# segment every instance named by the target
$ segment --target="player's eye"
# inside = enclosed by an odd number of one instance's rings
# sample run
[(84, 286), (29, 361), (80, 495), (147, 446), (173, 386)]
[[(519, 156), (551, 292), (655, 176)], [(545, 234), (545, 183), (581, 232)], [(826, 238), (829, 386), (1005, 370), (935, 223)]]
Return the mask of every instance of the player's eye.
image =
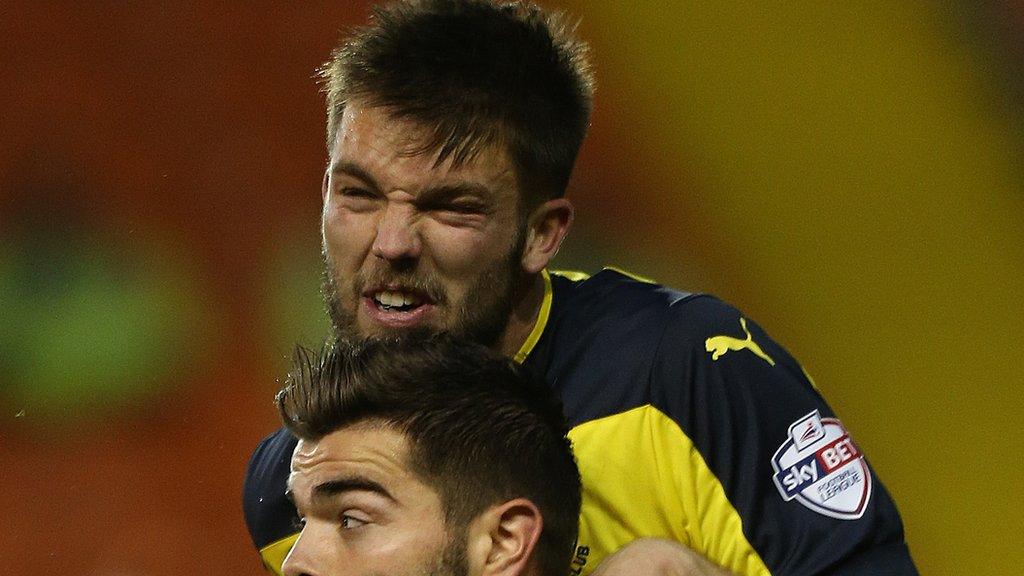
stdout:
[(453, 203), (448, 205), (444, 208), (448, 211), (460, 214), (475, 214), (480, 213), (483, 211), (481, 206), (477, 204), (465, 203)]
[(340, 522), (342, 529), (349, 530), (365, 526), (368, 522), (365, 520), (349, 514), (342, 514)]
[(371, 191), (362, 188), (350, 187), (345, 187), (340, 190), (340, 193), (344, 196), (354, 198), (366, 198), (368, 199), (376, 197)]

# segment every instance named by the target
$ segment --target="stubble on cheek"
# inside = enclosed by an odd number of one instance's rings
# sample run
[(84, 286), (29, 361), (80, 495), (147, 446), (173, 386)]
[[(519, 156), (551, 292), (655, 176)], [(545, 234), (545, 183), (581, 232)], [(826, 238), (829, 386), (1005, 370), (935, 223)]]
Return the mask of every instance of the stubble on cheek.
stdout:
[(336, 337), (351, 339), (357, 334), (355, 310), (346, 310), (341, 300), (336, 274), (330, 262), (330, 258), (325, 250), (322, 250), (322, 260), (321, 291), (328, 314)]

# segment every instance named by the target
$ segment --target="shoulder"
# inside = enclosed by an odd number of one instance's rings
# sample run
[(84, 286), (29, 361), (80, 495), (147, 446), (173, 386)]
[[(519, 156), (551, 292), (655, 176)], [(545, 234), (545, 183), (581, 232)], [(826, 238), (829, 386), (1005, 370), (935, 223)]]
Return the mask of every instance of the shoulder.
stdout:
[(289, 466), (292, 453), (297, 443), (296, 439), (285, 428), (281, 428), (260, 441), (251, 456), (246, 477), (246, 484), (256, 483), (270, 476), (275, 476), (282, 466)]
[(637, 276), (612, 268), (606, 268), (592, 275), (553, 273), (552, 277), (553, 299), (550, 336), (555, 340), (577, 340), (582, 336), (601, 336), (596, 340), (591, 340), (590, 344), (615, 343), (627, 340), (649, 346), (669, 318), (668, 314), (675, 308), (686, 307), (691, 300), (700, 299), (700, 295), (672, 289)]
[(666, 287), (651, 280), (614, 267), (607, 267), (593, 274), (568, 271), (553, 271), (551, 275), (555, 297), (571, 308), (581, 308), (586, 309), (593, 306), (606, 310), (609, 303), (631, 308), (653, 306), (668, 306), (696, 295), (695, 294)]
[(735, 309), (710, 296), (677, 290), (613, 269), (605, 269), (593, 275), (554, 273), (552, 277), (553, 302), (549, 321), (537, 346), (528, 359), (529, 364), (543, 373), (561, 394), (571, 421), (576, 423), (652, 403), (652, 385), (660, 385), (661, 380), (651, 381), (652, 372), (660, 363), (660, 357), (693, 357), (703, 348), (706, 335), (734, 323), (739, 328)]
[(666, 411), (687, 430), (695, 416), (691, 406), (702, 406), (701, 415), (711, 414), (722, 421), (751, 419), (772, 420), (775, 426), (785, 426), (795, 418), (819, 407), (826, 411), (822, 399), (799, 363), (786, 348), (772, 338), (756, 321), (732, 305), (712, 296), (702, 295), (678, 303), (666, 311), (667, 319), (659, 336), (649, 382), (653, 404)]
[(755, 322), (737, 308), (712, 295), (681, 291), (609, 267), (593, 275), (552, 273), (553, 302), (550, 321), (531, 361), (561, 392), (571, 418), (578, 415), (580, 420), (598, 417), (649, 403), (679, 419), (680, 411), (703, 401), (747, 403), (750, 393), (770, 401), (779, 390), (783, 401), (792, 396), (817, 396), (798, 363)]
[(760, 332), (758, 327), (733, 306), (711, 295), (677, 290), (615, 268), (606, 268), (593, 275), (558, 272), (552, 274), (554, 298), (551, 332), (554, 339), (576, 340), (579, 336), (599, 332), (604, 340), (617, 347), (627, 342), (638, 342), (648, 347), (661, 345), (668, 335), (670, 347), (690, 343), (702, 349), (707, 338), (714, 335), (732, 333), (744, 335), (741, 322)]
[(722, 324), (739, 312), (734, 307), (709, 294), (676, 289), (617, 268), (607, 267), (592, 275), (576, 272), (554, 271), (551, 275), (557, 313), (570, 316), (575, 320), (590, 320), (596, 322), (610, 322), (639, 313), (670, 320), (681, 326), (692, 326), (699, 329), (703, 324), (711, 327)]
[(290, 459), (297, 441), (286, 429), (281, 428), (261, 441), (254, 451), (247, 468), (243, 490), (243, 507), (246, 521), (254, 546), (260, 548), (294, 531), (292, 520), (294, 513), (294, 508), (286, 497), (285, 492), (288, 475), (290, 471)]

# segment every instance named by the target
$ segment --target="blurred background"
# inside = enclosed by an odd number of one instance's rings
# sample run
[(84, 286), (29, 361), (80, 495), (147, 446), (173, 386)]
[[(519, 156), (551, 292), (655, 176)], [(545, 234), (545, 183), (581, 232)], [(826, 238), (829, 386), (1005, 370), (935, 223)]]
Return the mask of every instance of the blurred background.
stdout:
[[(715, 293), (743, 309), (802, 360), (898, 501), (914, 557), (925, 574), (1010, 574), (1024, 564), (1019, 523), (1024, 513), (1020, 435), (1024, 301), (1024, 6), (1016, 0), (743, 4), (706, 1), (640, 2), (567, 0), (546, 2), (582, 18), (581, 34), (592, 43), (599, 84), (592, 128), (569, 193), (579, 208), (578, 223), (556, 266), (590, 271), (613, 264), (680, 288)], [(259, 575), (240, 512), (241, 479), (251, 448), (278, 425), (271, 400), (293, 343), (317, 344), (327, 331), (319, 295), (318, 217), (324, 153), (323, 104), (312, 74), (348, 26), (365, 20), (367, 2), (4, 2), (0, 19), (0, 435), (0, 562), (7, 574), (70, 574), (88, 576)]]

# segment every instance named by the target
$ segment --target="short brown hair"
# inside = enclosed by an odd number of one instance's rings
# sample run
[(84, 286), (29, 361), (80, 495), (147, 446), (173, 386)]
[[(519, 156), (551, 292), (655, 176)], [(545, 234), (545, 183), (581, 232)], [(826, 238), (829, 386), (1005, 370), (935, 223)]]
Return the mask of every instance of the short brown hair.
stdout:
[(320, 71), (327, 95), (327, 152), (331, 152), (346, 103), (357, 98), (368, 105), (386, 107), (395, 117), (412, 119), (426, 127), (431, 135), (419, 152), (439, 150), (438, 164), (450, 156), (457, 165), (491, 144), (507, 147), (527, 204), (563, 195), (588, 126), (594, 83), (587, 58), (587, 45), (573, 37), (574, 26), (567, 26), (562, 13), (549, 13), (527, 2), (500, 3), (489, 0), (400, 0), (374, 9), (368, 26), (355, 29)]
[(576, 540), (580, 507), (580, 477), (572, 453), (561, 403), (547, 384), (526, 369), (480, 345), (438, 335), (367, 341), (353, 345), (341, 343), (326, 348), (320, 356), (298, 347), (286, 386), (278, 393), (277, 404), (286, 427), (298, 437), (313, 441), (346, 426), (365, 421), (378, 421), (404, 434), (409, 442), (411, 470), (438, 492), (444, 507), (448, 529), (458, 536), (487, 507), (524, 496), (537, 506), (543, 517), (543, 527), (535, 555), (541, 575), (560, 576), (567, 572)]

